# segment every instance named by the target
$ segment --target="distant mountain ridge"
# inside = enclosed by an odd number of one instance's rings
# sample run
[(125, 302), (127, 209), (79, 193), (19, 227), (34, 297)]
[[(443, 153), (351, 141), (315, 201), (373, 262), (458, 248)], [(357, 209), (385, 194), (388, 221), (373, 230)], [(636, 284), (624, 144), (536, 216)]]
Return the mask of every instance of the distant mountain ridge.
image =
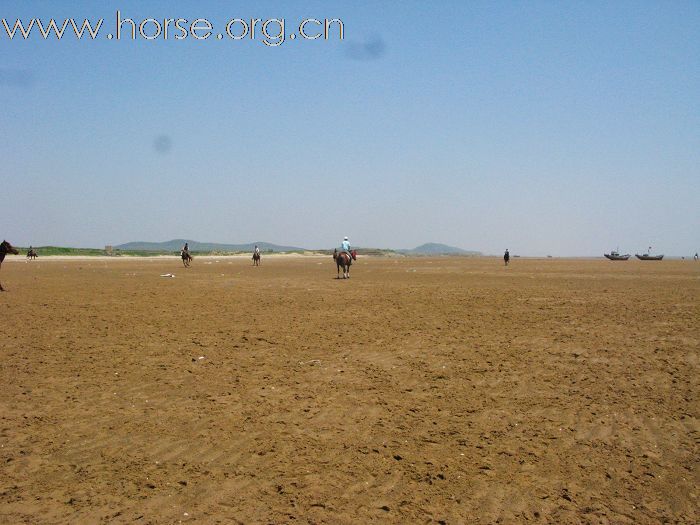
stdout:
[(258, 242), (238, 244), (210, 243), (184, 239), (175, 239), (170, 241), (158, 242), (130, 242), (115, 246), (114, 249), (125, 251), (173, 252), (179, 252), (184, 244), (187, 242), (191, 251), (196, 252), (249, 252), (253, 250), (256, 244), (263, 252), (274, 251), (272, 252), (279, 252), (305, 251), (304, 248), (278, 245), (272, 243), (262, 242)]
[(471, 256), (481, 255), (482, 252), (465, 250), (460, 248), (438, 243), (427, 243), (409, 250), (396, 250), (403, 254), (413, 255), (473, 255)]
[[(293, 252), (314, 251), (300, 247), (279, 245), (262, 241), (250, 243), (234, 244), (205, 242), (183, 239), (174, 239), (169, 241), (159, 242), (130, 242), (115, 246), (112, 248), (121, 251), (166, 252), (179, 252), (183, 245), (187, 242), (191, 251), (196, 252), (251, 252), (256, 244), (264, 252)], [(392, 252), (407, 255), (455, 255), (476, 256), (482, 253), (477, 251), (471, 251), (439, 243), (427, 243), (412, 249), (404, 250), (379, 250), (385, 252)], [(357, 248), (362, 251), (362, 247)]]

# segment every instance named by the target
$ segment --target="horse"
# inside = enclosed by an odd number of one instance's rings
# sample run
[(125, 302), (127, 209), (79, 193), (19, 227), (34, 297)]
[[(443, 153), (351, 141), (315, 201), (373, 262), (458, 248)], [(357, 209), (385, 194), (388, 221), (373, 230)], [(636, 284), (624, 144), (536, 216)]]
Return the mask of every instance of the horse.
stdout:
[(259, 266), (261, 263), (261, 256), (259, 252), (254, 252), (252, 258), (254, 267), (255, 266)]
[(190, 255), (189, 251), (182, 250), (181, 253), (181, 257), (183, 264), (186, 268), (190, 267), (190, 263), (193, 259), (194, 258)]
[[(4, 240), (0, 245), (0, 268), (5, 257), (8, 253), (16, 255), (19, 253), (17, 249), (15, 249), (8, 241)], [(0, 292), (5, 291), (0, 282)]]
[(349, 279), (350, 277), (349, 273), (351, 264), (353, 260), (356, 260), (356, 251), (354, 250), (350, 251), (350, 256), (345, 252), (339, 252), (336, 248), (333, 254), (333, 258), (337, 265), (337, 278), (340, 279), (340, 270), (342, 266), (343, 272), (343, 279)]
[(37, 253), (34, 249), (30, 249), (27, 254), (26, 258), (32, 260), (38, 258), (38, 254)]

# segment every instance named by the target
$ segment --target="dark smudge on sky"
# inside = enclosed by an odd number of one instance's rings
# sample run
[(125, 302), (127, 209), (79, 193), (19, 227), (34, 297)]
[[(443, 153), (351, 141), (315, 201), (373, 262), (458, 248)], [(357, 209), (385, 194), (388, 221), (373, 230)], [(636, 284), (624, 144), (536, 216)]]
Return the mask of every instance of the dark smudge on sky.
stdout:
[(161, 154), (167, 154), (172, 148), (172, 140), (169, 136), (165, 135), (160, 135), (154, 139), (153, 146), (155, 151)]
[(10, 68), (4, 68), (0, 67), (0, 86), (4, 86), (16, 88), (29, 88), (34, 84), (35, 80), (33, 72), (29, 70)]
[(386, 53), (386, 45), (383, 39), (379, 36), (375, 35), (363, 41), (349, 41), (346, 48), (346, 56), (351, 59), (364, 61), (371, 60), (375, 60), (380, 58)]

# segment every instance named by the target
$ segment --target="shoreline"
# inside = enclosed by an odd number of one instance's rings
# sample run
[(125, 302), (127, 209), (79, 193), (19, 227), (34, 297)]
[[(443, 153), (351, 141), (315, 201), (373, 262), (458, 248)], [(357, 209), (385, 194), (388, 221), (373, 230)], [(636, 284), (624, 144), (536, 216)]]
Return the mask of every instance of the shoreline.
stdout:
[[(64, 261), (151, 261), (174, 260), (179, 260), (182, 258), (177, 255), (148, 255), (144, 256), (128, 255), (113, 256), (101, 255), (49, 255), (43, 256), (39, 255), (38, 259), (29, 261), (26, 257), (26, 254), (18, 255), (7, 255), (5, 261), (21, 262)], [(194, 260), (220, 260), (218, 259), (228, 260), (251, 259), (253, 254), (242, 254), (208, 255), (193, 255)], [(272, 258), (324, 258), (329, 256), (324, 254), (314, 253), (303, 254), (295, 253), (278, 253), (274, 254), (263, 254), (263, 259)]]
[[(180, 255), (121, 255), (117, 256), (97, 255), (39, 255), (38, 259), (31, 262), (53, 261), (139, 261), (180, 260)], [(391, 259), (503, 259), (501, 255), (480, 255), (476, 256), (454, 255), (449, 254), (439, 255), (367, 254), (358, 253), (358, 258)], [(519, 256), (511, 259), (511, 263), (521, 260), (560, 260), (602, 261), (607, 260), (602, 256)], [(263, 259), (327, 258), (332, 255), (316, 252), (308, 252), (304, 253), (262, 253)], [(193, 255), (195, 260), (244, 260), (252, 258), (252, 254), (232, 254), (218, 255), (206, 254), (198, 255)], [(7, 254), (4, 262), (30, 262), (26, 257), (26, 254), (22, 253), (18, 255)], [(665, 261), (682, 261), (695, 262), (692, 257), (668, 256), (661, 261), (653, 261), (659, 263)], [(630, 261), (612, 261), (611, 263), (620, 264), (625, 262), (635, 264), (639, 262), (651, 262), (630, 259)]]

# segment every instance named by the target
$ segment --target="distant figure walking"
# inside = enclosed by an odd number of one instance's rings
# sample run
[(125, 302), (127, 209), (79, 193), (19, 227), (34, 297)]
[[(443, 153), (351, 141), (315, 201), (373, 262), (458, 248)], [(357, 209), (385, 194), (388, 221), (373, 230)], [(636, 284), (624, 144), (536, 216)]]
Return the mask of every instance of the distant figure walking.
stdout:
[(259, 266), (261, 263), (261, 256), (259, 246), (255, 245), (252, 258), (254, 267), (255, 266)]
[[(8, 241), (4, 240), (0, 245), (0, 268), (7, 254), (12, 254), (16, 255), (19, 253), (17, 249), (15, 249)], [(0, 282), (0, 292), (5, 291)]]
[(509, 263), (510, 256), (509, 251), (507, 248), (506, 250), (503, 257), (505, 265), (507, 266)]
[(184, 267), (188, 268), (193, 258), (189, 252), (189, 247), (187, 242), (186, 242), (183, 247), (181, 251), (181, 257), (183, 264)]

